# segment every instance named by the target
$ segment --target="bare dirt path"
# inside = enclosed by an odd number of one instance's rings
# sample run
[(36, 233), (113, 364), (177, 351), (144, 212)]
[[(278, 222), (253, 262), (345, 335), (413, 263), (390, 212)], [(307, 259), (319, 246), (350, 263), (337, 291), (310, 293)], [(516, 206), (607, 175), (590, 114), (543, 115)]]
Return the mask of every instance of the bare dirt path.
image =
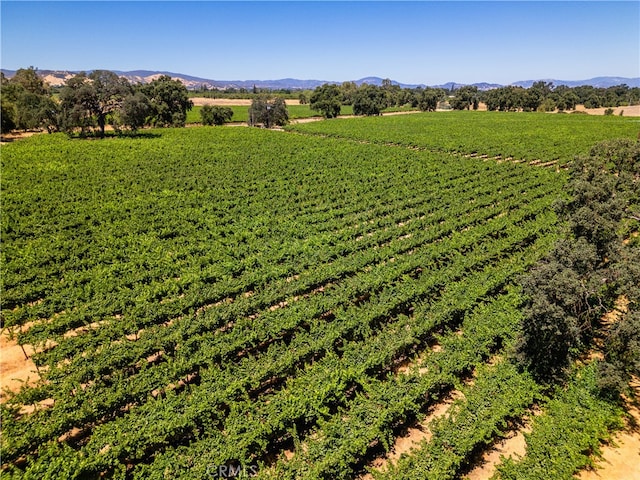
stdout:
[[(397, 437), (390, 451), (385, 455), (377, 458), (370, 463), (368, 467), (374, 470), (381, 471), (385, 471), (390, 465), (394, 465), (404, 453), (408, 453), (419, 445), (423, 440), (428, 441), (432, 435), (429, 425), (432, 421), (445, 415), (456, 400), (462, 397), (462, 393), (455, 390), (442, 401), (437, 404), (431, 409), (426, 417), (416, 425), (408, 429), (404, 435)], [(374, 478), (370, 472), (358, 477), (358, 480), (373, 480)]]
[(0, 144), (10, 143), (14, 141), (29, 137), (33, 135), (39, 134), (44, 132), (36, 131), (30, 131), (24, 132), (19, 131), (15, 132), (12, 132), (4, 134), (0, 137)]
[[(623, 116), (636, 117), (640, 117), (640, 105), (634, 105), (632, 106), (627, 106), (617, 107), (613, 108), (613, 115), (620, 115), (621, 111)], [(596, 108), (588, 109), (581, 105), (577, 105), (574, 111), (585, 112), (591, 115), (604, 115), (607, 107)]]
[[(468, 480), (489, 480), (496, 472), (496, 468), (502, 461), (502, 457), (509, 458), (525, 456), (526, 450), (526, 443), (525, 434), (531, 432), (531, 423), (529, 418), (525, 417), (524, 424), (521, 428), (508, 432), (505, 437), (501, 439), (487, 449), (482, 455), (476, 466), (471, 469), (468, 474), (463, 477)], [(541, 413), (535, 410), (533, 415)]]
[(517, 456), (524, 456), (526, 449), (526, 443), (524, 435), (524, 431), (517, 431), (512, 433), (502, 440), (490, 450), (485, 453), (482, 458), (482, 464), (470, 471), (465, 477), (469, 480), (486, 480), (491, 478), (496, 472), (496, 468), (501, 462), (501, 457), (510, 458)]
[[(25, 358), (24, 352), (15, 339), (10, 339), (9, 331), (3, 331), (0, 335), (0, 403), (6, 402), (8, 397), (6, 391), (15, 392), (19, 391), (23, 384), (33, 385), (38, 381), (39, 377), (35, 364), (30, 358)], [(29, 357), (33, 354), (33, 348), (26, 344), (24, 348)]]
[[(627, 404), (627, 411), (630, 416), (625, 429), (614, 436), (614, 443), (602, 447), (602, 458), (595, 461), (596, 469), (584, 470), (576, 477), (580, 480), (635, 480), (640, 479), (640, 410), (638, 402)], [(640, 385), (636, 390), (640, 393)]]

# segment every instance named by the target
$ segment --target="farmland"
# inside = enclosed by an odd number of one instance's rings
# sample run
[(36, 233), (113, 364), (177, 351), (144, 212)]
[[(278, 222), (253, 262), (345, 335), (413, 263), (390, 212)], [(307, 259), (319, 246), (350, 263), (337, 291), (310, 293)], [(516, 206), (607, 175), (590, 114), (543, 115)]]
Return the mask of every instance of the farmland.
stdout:
[[(482, 452), (540, 408), (542, 420), (534, 422), (531, 455), (499, 466), (504, 478), (538, 478), (529, 466), (543, 457), (567, 478), (589, 461), (575, 454), (568, 466), (565, 451), (587, 452), (620, 423), (620, 410), (594, 397), (592, 367), (579, 366), (566, 391), (549, 393), (507, 360), (516, 338), (522, 300), (517, 278), (549, 250), (559, 226), (551, 205), (564, 193), (566, 171), (503, 160), (508, 158), (565, 164), (599, 140), (618, 137), (637, 138), (639, 125), (635, 119), (479, 112), (441, 113), (327, 121), (289, 127), (291, 133), (235, 127), (146, 130), (137, 137), (79, 140), (60, 134), (36, 136), (2, 147), (2, 317), (4, 330), (15, 334), (19, 343), (32, 348), (41, 379), (11, 395), (2, 406), (2, 460), (7, 478), (219, 478), (240, 471), (258, 478), (355, 479), (391, 450), (406, 429), (422, 422), (445, 398), (455, 397), (450, 414), (429, 424), (431, 437), (416, 445), (417, 450), (376, 474), (384, 478), (457, 478), (467, 473)], [(553, 428), (577, 434), (543, 442)]]
[[(318, 117), (320, 114), (310, 109), (309, 105), (288, 105), (288, 111), (290, 119), (297, 119), (314, 117)], [(233, 112), (232, 122), (248, 122), (248, 113), (249, 107), (244, 105), (232, 105), (228, 108), (231, 108)], [(201, 123), (201, 113), (200, 115), (201, 106), (195, 106), (187, 114), (187, 123)], [(351, 106), (343, 106), (341, 109), (341, 115), (353, 115), (353, 110)]]
[(571, 161), (575, 155), (586, 155), (595, 143), (604, 139), (621, 137), (628, 138), (637, 138), (640, 127), (638, 118), (622, 117), (598, 117), (587, 115), (563, 114), (523, 114), (519, 112), (498, 112), (491, 114), (484, 112), (465, 112), (463, 117), (459, 112), (438, 112), (413, 115), (408, 117), (360, 118), (355, 121), (337, 121), (291, 126), (299, 132), (354, 139), (384, 144), (389, 143), (447, 153), (474, 154), (526, 160), (556, 161), (561, 164)]

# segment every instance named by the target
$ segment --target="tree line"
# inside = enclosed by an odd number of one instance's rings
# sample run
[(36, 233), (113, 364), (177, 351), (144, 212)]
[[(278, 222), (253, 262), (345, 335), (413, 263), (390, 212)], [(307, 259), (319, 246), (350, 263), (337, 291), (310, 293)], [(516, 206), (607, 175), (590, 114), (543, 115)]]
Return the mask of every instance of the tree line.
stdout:
[(320, 112), (327, 118), (332, 118), (338, 115), (341, 105), (352, 105), (355, 115), (379, 115), (385, 108), (408, 106), (425, 111), (434, 111), (439, 105), (456, 110), (478, 110), (480, 103), (484, 103), (490, 111), (559, 111), (573, 110), (579, 103), (587, 108), (614, 107), (636, 104), (640, 103), (640, 88), (622, 85), (606, 88), (598, 88), (591, 86), (568, 87), (563, 85), (555, 86), (550, 82), (538, 81), (528, 88), (516, 86), (507, 86), (484, 91), (480, 91), (477, 86), (465, 86), (455, 89), (436, 88), (430, 87), (402, 88), (385, 78), (381, 86), (365, 84), (358, 86), (353, 82), (345, 82), (341, 84), (324, 84), (310, 93), (301, 93), (299, 97), (301, 103), (309, 103), (311, 108)]
[[(583, 104), (586, 108), (613, 107), (640, 104), (640, 88), (623, 84), (610, 87), (596, 87), (588, 85), (573, 87), (562, 85), (554, 86), (552, 82), (537, 81), (529, 88), (518, 86), (506, 86), (484, 91), (480, 91), (476, 86), (469, 86), (446, 88), (421, 87), (415, 88), (403, 88), (385, 79), (382, 84), (386, 103), (390, 106), (402, 106), (409, 105), (418, 109), (419, 98), (425, 89), (438, 94), (442, 101), (448, 101), (452, 109), (463, 109), (478, 108), (479, 102), (488, 103), (492, 110), (547, 110), (569, 110)], [(210, 89), (204, 87), (189, 93), (193, 96), (216, 98), (249, 98), (262, 95), (275, 95), (287, 99), (299, 99), (303, 104), (308, 103), (315, 90), (298, 90), (286, 89), (272, 90), (255, 87), (251, 89), (242, 88)], [(360, 88), (352, 81), (334, 85), (343, 91), (343, 105), (353, 105), (353, 93)]]
[(601, 88), (585, 85), (571, 88), (563, 85), (555, 86), (550, 82), (536, 82), (529, 88), (513, 86), (503, 87), (483, 92), (480, 98), (487, 106), (487, 110), (514, 111), (562, 111), (575, 109), (576, 105), (583, 105), (587, 108), (616, 107), (636, 104), (640, 103), (640, 88), (636, 87), (631, 88), (624, 84), (607, 88)]
[(334, 118), (339, 114), (341, 106), (345, 105), (352, 106), (355, 115), (364, 115), (369, 116), (378, 115), (385, 109), (392, 107), (399, 107), (408, 106), (425, 111), (435, 111), (439, 103), (447, 100), (447, 90), (440, 88), (422, 88), (408, 89), (392, 83), (390, 79), (385, 79), (380, 86), (365, 83), (359, 86), (354, 82), (345, 82), (340, 85), (334, 84), (325, 84), (317, 88), (308, 94), (304, 92), (300, 94), (299, 99), (302, 104), (309, 103), (311, 109), (319, 112), (326, 118)]
[[(125, 129), (136, 131), (145, 126), (185, 126), (186, 112), (194, 106), (183, 83), (162, 75), (148, 84), (133, 84), (111, 71), (97, 70), (87, 74), (82, 72), (67, 80), (62, 87), (52, 89), (40, 78), (36, 69), (19, 69), (11, 79), (1, 76), (2, 131), (37, 129), (104, 136), (106, 125), (111, 125), (116, 132)], [(580, 104), (588, 108), (615, 107), (640, 103), (640, 88), (621, 85), (607, 88), (555, 86), (547, 81), (535, 82), (531, 87), (507, 86), (481, 92), (476, 86), (465, 86), (455, 89), (427, 87), (403, 88), (386, 78), (380, 86), (365, 83), (359, 86), (352, 81), (339, 84), (325, 84), (311, 91), (298, 92), (297, 96), (301, 104), (307, 104), (326, 118), (337, 117), (343, 105), (352, 106), (355, 115), (379, 115), (383, 110), (394, 107), (408, 107), (425, 111), (434, 111), (440, 106), (457, 110), (478, 109), (481, 102), (491, 111), (570, 111)], [(267, 94), (254, 88), (253, 92), (247, 94), (254, 98), (255, 105), (250, 113), (250, 124), (275, 125), (286, 123), (288, 116), (284, 105), (274, 103), (274, 92)], [(222, 124), (231, 119), (230, 109), (208, 107), (201, 113), (204, 124)], [(279, 95), (275, 98), (291, 97), (292, 91), (284, 95)]]
[(132, 84), (127, 80), (108, 70), (96, 70), (89, 73), (82, 72), (67, 80), (61, 88), (54, 90), (45, 83), (32, 66), (26, 69), (19, 69), (11, 80), (1, 75), (1, 95), (2, 133), (15, 129), (46, 129), (50, 132), (63, 131), (69, 134), (78, 133), (82, 136), (91, 135), (104, 136), (107, 124), (120, 133), (124, 128), (135, 132), (145, 126), (165, 127), (170, 126), (185, 126), (186, 113), (194, 105), (189, 99), (186, 87), (180, 82), (164, 75), (147, 84)]

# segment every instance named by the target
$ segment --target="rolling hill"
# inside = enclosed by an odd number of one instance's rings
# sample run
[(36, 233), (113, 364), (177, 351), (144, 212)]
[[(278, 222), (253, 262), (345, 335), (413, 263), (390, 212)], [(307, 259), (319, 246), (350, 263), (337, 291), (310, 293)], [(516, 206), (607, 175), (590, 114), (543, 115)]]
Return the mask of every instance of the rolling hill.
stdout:
[[(254, 87), (265, 89), (278, 90), (285, 89), (296, 90), (313, 89), (325, 83), (342, 83), (342, 81), (288, 78), (271, 80), (216, 80), (203, 78), (175, 72), (142, 70), (126, 71), (115, 70), (116, 73), (134, 83), (148, 83), (162, 75), (168, 75), (181, 81), (188, 89), (193, 90), (202, 88), (213, 89), (243, 88), (248, 90)], [(640, 77), (632, 78), (609, 76), (605, 76), (582, 80), (570, 80), (542, 79), (546, 82), (551, 82), (555, 85), (565, 85), (572, 87), (586, 85), (602, 88), (625, 84), (631, 87), (640, 87)], [(38, 72), (50, 86), (60, 86), (78, 72), (66, 70), (38, 70)], [(357, 85), (366, 84), (381, 85), (383, 81), (382, 77), (371, 76), (353, 80)], [(477, 82), (470, 85), (477, 86), (479, 90), (488, 90), (504, 86), (496, 83)], [(453, 82), (449, 82), (444, 84), (431, 86), (449, 89), (456, 89), (469, 84)], [(524, 80), (512, 83), (511, 85), (528, 88), (535, 82), (541, 80)], [(405, 88), (425, 87), (425, 84), (406, 84), (391, 80), (393, 84)], [(15, 74), (15, 70), (1, 69), (2, 73), (9, 79)]]

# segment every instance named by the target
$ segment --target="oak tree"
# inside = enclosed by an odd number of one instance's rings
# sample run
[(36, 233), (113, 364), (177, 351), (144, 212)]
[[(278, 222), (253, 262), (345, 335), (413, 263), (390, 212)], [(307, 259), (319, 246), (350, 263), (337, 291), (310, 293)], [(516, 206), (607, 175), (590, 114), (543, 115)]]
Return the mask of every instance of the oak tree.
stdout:
[(331, 84), (325, 84), (316, 88), (310, 98), (310, 107), (312, 110), (320, 112), (324, 118), (335, 118), (340, 114), (342, 102), (342, 98), (344, 93), (337, 85)]
[(187, 88), (178, 80), (173, 80), (169, 75), (163, 75), (148, 84), (143, 86), (141, 90), (149, 99), (152, 107), (151, 123), (155, 126), (184, 126), (186, 122), (186, 112), (190, 110), (193, 106), (193, 102), (189, 100)]

